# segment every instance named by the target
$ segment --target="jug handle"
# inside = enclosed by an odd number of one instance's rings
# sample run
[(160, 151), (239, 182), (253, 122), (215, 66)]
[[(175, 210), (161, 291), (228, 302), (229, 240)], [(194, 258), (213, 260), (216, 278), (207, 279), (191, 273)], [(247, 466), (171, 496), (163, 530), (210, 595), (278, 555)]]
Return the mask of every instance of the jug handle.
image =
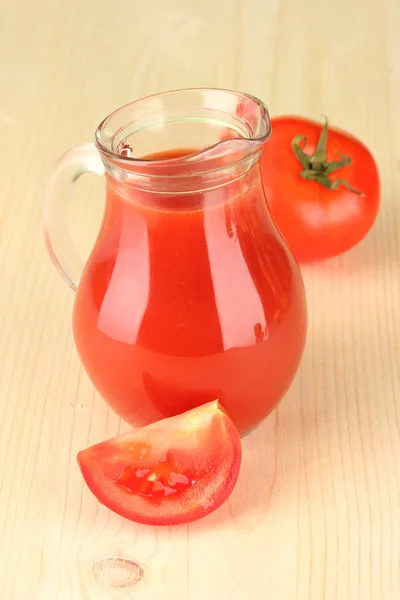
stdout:
[(70, 201), (73, 195), (75, 183), (84, 173), (104, 174), (104, 167), (99, 154), (92, 142), (71, 149), (61, 156), (53, 168), (50, 177), (46, 190), (43, 219), (44, 233), (46, 245), (51, 258), (60, 274), (70, 287), (76, 292), (83, 267), (83, 261), (79, 254), (69, 233), (67, 225), (68, 221), (68, 212)]

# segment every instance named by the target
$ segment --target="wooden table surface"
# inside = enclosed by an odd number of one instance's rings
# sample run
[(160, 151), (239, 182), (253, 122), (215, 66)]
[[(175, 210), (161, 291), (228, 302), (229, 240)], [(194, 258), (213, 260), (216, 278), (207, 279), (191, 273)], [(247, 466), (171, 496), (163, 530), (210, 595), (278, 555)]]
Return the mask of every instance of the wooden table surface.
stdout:
[[(204, 600), (398, 600), (400, 596), (400, 380), (400, 5), (398, 0), (302, 0), (147, 0), (61, 0), (21, 0), (15, 4), (2, 0), (0, 28), (0, 384), (0, 600)], [(318, 120), (323, 112), (336, 125), (350, 130), (370, 147), (379, 164), (382, 181), (382, 208), (375, 228), (357, 248), (339, 258), (303, 269), (310, 314), (308, 343), (298, 376), (279, 408), (244, 443), (244, 462), (237, 488), (225, 506), (198, 523), (174, 528), (152, 528), (127, 522), (100, 506), (84, 485), (76, 463), (76, 451), (119, 432), (121, 424), (94, 391), (78, 360), (71, 333), (72, 294), (49, 261), (42, 238), (41, 221), (44, 190), (52, 164), (66, 148), (92, 140), (95, 127), (111, 110), (141, 96), (175, 87), (210, 86), (237, 88), (262, 97), (272, 113), (301, 113)], [(103, 206), (102, 179), (90, 175), (80, 183), (72, 208), (77, 242), (87, 254), (96, 234)], [(144, 565), (144, 578), (137, 586), (109, 587), (110, 577), (122, 574), (118, 564), (95, 562), (112, 556), (123, 556)]]

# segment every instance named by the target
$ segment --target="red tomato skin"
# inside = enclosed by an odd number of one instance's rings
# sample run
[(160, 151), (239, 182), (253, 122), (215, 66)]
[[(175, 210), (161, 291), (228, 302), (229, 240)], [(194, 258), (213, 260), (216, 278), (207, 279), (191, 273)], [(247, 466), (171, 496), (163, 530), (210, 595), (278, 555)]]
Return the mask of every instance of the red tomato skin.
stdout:
[[(125, 434), (95, 445), (78, 453), (77, 460), (84, 479), (90, 490), (103, 505), (123, 517), (141, 524), (156, 526), (171, 525), (177, 525), (195, 521), (212, 512), (222, 505), (230, 495), (236, 483), (240, 470), (242, 449), (239, 435), (233, 423), (222, 409), (218, 408), (214, 418), (213, 426), (210, 430), (210, 444), (218, 444), (215, 448), (215, 456), (223, 461), (225, 457), (229, 457), (229, 469), (226, 469), (226, 477), (223, 485), (214, 490), (211, 495), (203, 494), (199, 502), (192, 501), (187, 511), (181, 512), (173, 512), (167, 509), (175, 508), (169, 499), (163, 500), (157, 511), (150, 514), (146, 513), (146, 500), (135, 494), (130, 495), (134, 502), (129, 510), (121, 505), (121, 498), (125, 499), (129, 493), (117, 487), (116, 481), (110, 482), (109, 474), (114, 470), (119, 473), (118, 478), (126, 466), (130, 465), (130, 461), (126, 454), (120, 452), (120, 441), (124, 440), (125, 446), (130, 435), (134, 441), (136, 432), (143, 432), (157, 424), (152, 425), (135, 430), (130, 434)], [(216, 403), (210, 403), (181, 415), (157, 422), (160, 424), (177, 421), (183, 416), (195, 413), (202, 409)], [(214, 457), (211, 453), (206, 461), (211, 461)], [(184, 456), (185, 452), (182, 448), (179, 452)], [(217, 463), (214, 468), (218, 470)]]
[(270, 140), (265, 144), (260, 162), (263, 185), (272, 219), (298, 262), (307, 263), (330, 258), (349, 250), (364, 238), (371, 228), (377, 216), (380, 202), (380, 184), (377, 166), (371, 153), (363, 143), (348, 133), (329, 126), (327, 148), (327, 161), (340, 160), (338, 154), (349, 155), (353, 162), (329, 175), (332, 180), (343, 178), (354, 188), (360, 191), (363, 195), (355, 194), (342, 185), (336, 190), (329, 190), (316, 182), (303, 179), (300, 175), (302, 167), (292, 151), (292, 140), (297, 135), (304, 135), (307, 139), (307, 145), (302, 149), (309, 154), (314, 153), (322, 128), (321, 124), (303, 117), (289, 116), (271, 118), (272, 126), (272, 135)]

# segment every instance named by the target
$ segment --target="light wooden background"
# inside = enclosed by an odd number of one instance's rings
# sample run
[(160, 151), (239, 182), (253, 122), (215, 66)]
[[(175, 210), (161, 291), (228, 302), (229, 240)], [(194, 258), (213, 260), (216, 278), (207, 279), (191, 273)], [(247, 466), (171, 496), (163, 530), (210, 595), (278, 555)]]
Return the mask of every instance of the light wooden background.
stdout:
[[(5, 600), (215, 600), (398, 600), (400, 596), (400, 386), (399, 375), (400, 353), (400, 4), (398, 0), (141, 0), (0, 1), (0, 599)], [(126, 522), (99, 505), (84, 486), (76, 464), (77, 450), (117, 433), (121, 424), (96, 394), (81, 367), (72, 340), (70, 323), (73, 296), (51, 266), (42, 241), (41, 217), (44, 188), (52, 163), (68, 147), (91, 140), (97, 123), (113, 109), (141, 96), (177, 87), (212, 86), (238, 88), (260, 96), (267, 102), (272, 113), (301, 113), (317, 119), (324, 112), (335, 125), (349, 129), (372, 148), (382, 175), (382, 209), (376, 226), (364, 242), (345, 256), (304, 270), (310, 313), (309, 341), (299, 375), (280, 407), (244, 444), (244, 464), (238, 485), (229, 502), (202, 522), (173, 529), (150, 528)], [(78, 243), (88, 253), (102, 210), (102, 181), (93, 176), (82, 181), (73, 208)], [(98, 559), (121, 554), (145, 564), (145, 579), (136, 587), (112, 589), (94, 579), (91, 566)]]

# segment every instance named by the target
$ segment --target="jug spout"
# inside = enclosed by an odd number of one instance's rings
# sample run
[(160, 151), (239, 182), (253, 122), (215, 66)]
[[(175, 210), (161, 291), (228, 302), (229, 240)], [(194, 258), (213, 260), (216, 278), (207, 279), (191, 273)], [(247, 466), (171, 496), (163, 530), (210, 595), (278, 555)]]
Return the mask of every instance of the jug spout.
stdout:
[(248, 94), (219, 90), (212, 90), (222, 94), (222, 98), (227, 102), (224, 115), (221, 120), (221, 131), (217, 142), (202, 149), (189, 160), (196, 160), (215, 159), (219, 157), (231, 157), (232, 162), (242, 159), (249, 155), (257, 154), (271, 135), (271, 123), (267, 107), (261, 100)]

